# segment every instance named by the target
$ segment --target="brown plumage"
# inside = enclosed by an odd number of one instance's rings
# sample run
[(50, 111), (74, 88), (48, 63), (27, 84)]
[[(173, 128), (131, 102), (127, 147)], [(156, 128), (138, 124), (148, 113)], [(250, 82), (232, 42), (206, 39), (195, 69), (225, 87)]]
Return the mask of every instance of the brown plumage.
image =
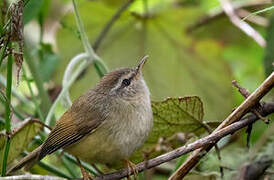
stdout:
[(152, 112), (150, 102), (148, 89), (142, 77), (140, 70), (145, 61), (141, 61), (136, 69), (124, 68), (109, 73), (102, 78), (96, 87), (78, 98), (67, 112), (64, 113), (55, 126), (44, 143), (8, 171), (10, 173), (19, 169), (27, 164), (29, 166), (40, 160), (47, 155), (52, 153), (61, 148), (85, 161), (90, 162), (113, 163), (113, 162), (127, 157), (143, 144), (152, 126)]

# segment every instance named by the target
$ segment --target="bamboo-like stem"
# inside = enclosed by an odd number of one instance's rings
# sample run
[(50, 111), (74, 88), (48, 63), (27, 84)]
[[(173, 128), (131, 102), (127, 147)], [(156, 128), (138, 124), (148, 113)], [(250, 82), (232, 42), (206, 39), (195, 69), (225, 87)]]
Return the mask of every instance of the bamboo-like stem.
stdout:
[[(5, 114), (5, 124), (6, 134), (9, 135), (11, 130), (11, 118), (10, 114), (11, 112), (10, 108), (11, 96), (12, 75), (12, 67), (13, 61), (11, 53), (8, 57), (7, 74), (7, 80), (6, 95), (7, 101), (6, 99)], [(5, 176), (6, 172), (7, 163), (10, 146), (10, 138), (8, 135), (5, 142), (5, 147), (3, 157), (2, 169), (1, 174), (3, 176)], [(11, 44), (9, 43), (8, 47), (11, 47)]]
[(26, 74), (25, 68), (23, 66), (22, 68), (23, 72), (23, 76), (25, 79), (27, 83), (28, 88), (30, 92), (32, 100), (34, 104), (36, 110), (41, 121), (44, 122), (44, 117), (41, 110), (35, 97), (30, 83)]

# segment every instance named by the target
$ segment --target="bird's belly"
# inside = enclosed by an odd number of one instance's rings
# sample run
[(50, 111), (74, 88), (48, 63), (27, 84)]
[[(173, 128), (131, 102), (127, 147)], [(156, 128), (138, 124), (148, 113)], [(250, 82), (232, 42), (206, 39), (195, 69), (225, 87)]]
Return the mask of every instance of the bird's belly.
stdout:
[(67, 151), (73, 155), (74, 155), (87, 162), (92, 163), (110, 163), (116, 159), (114, 158), (121, 158), (121, 151), (115, 144), (115, 139), (112, 138), (100, 131), (95, 131), (94, 133), (83, 138), (80, 142), (73, 145), (67, 148), (66, 151)]
[(99, 127), (94, 132), (89, 135), (85, 137), (77, 143), (65, 149), (70, 153), (89, 163), (99, 163), (112, 164), (119, 160), (124, 159), (128, 157), (138, 148), (142, 145), (147, 137), (152, 126), (152, 113), (148, 112), (145, 117), (144, 114), (139, 116), (136, 113), (133, 118), (129, 116), (128, 117), (129, 113), (124, 113), (127, 114), (122, 120), (113, 118), (108, 119)]

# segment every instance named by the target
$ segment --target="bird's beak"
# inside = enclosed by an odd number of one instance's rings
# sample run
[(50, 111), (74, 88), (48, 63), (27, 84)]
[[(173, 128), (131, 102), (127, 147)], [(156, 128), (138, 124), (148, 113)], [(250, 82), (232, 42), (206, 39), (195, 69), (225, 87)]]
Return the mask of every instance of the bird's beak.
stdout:
[(136, 75), (140, 74), (141, 71), (149, 56), (147, 55), (143, 57), (136, 68)]

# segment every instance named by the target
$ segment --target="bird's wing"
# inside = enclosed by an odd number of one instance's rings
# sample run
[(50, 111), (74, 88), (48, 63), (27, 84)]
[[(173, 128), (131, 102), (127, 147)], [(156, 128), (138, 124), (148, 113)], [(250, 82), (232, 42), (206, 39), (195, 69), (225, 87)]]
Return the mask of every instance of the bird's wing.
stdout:
[[(85, 100), (86, 96), (84, 96), (79, 98), (67, 112), (60, 118), (55, 127), (51, 132), (46, 140), (42, 146), (41, 153), (40, 151), (39, 159), (41, 159), (47, 155), (52, 153), (61, 148), (63, 148), (73, 144), (78, 141), (86, 135), (91, 133), (96, 130), (96, 128), (105, 120), (104, 114), (100, 113), (100, 110), (96, 109), (96, 105), (92, 105)], [(96, 101), (92, 103), (96, 104)]]

